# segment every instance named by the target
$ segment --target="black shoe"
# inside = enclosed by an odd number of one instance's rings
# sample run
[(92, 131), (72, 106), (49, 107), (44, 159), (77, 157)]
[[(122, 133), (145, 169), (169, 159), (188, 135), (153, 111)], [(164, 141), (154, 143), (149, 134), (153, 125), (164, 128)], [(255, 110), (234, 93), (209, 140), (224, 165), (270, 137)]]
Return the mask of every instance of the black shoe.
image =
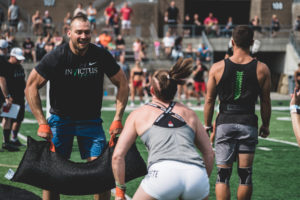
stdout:
[(25, 146), (25, 145), (21, 143), (17, 138), (15, 141), (11, 140), (10, 143), (11, 144), (17, 147), (24, 146)]
[(7, 150), (11, 152), (19, 151), (19, 148), (15, 146), (10, 143), (3, 143), (2, 146), (2, 148)]

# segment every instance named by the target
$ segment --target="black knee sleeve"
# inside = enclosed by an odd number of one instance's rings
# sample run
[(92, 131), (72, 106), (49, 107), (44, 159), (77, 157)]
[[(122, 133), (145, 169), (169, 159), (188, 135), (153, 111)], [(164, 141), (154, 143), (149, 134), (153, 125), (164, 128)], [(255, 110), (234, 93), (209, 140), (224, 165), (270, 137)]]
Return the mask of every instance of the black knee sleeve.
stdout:
[(218, 169), (217, 178), (216, 184), (217, 183), (224, 183), (228, 185), (229, 185), (229, 181), (232, 173), (232, 169), (231, 167), (229, 168), (219, 168), (218, 166), (217, 171)]
[(240, 184), (243, 185), (252, 185), (252, 167), (247, 167), (249, 168), (238, 168), (238, 174), (240, 178)]

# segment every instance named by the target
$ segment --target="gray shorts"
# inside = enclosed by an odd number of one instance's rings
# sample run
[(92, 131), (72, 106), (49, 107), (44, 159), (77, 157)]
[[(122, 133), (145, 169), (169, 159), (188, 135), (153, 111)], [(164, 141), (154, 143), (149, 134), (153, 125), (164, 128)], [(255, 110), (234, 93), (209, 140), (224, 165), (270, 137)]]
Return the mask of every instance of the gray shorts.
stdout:
[(231, 164), (235, 161), (238, 154), (241, 153), (254, 153), (256, 146), (258, 142), (258, 131), (256, 127), (239, 124), (221, 124), (216, 127), (215, 147), (216, 153), (215, 151), (216, 157), (216, 164), (220, 165), (227, 164)]

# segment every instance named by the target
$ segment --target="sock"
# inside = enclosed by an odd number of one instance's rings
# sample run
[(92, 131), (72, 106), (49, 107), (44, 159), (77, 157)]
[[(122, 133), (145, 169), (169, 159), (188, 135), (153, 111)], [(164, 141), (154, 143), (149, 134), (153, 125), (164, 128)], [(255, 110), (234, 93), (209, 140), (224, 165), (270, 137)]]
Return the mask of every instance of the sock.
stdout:
[(9, 143), (10, 139), (10, 135), (11, 131), (10, 129), (4, 129), (3, 131), (4, 139), (4, 143)]
[(12, 133), (12, 140), (16, 141), (18, 136), (18, 131), (13, 130)]

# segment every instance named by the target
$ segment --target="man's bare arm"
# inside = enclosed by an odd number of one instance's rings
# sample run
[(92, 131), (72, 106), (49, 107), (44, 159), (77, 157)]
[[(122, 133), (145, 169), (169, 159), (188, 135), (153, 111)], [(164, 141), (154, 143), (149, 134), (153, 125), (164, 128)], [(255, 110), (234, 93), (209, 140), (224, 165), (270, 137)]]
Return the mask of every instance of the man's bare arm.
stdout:
[(127, 104), (129, 94), (129, 90), (128, 83), (127, 79), (123, 71), (120, 69), (118, 73), (111, 77), (110, 78), (111, 82), (118, 88), (118, 90), (116, 98), (116, 112), (114, 117), (114, 121), (117, 120), (122, 120), (122, 118), (125, 108)]

